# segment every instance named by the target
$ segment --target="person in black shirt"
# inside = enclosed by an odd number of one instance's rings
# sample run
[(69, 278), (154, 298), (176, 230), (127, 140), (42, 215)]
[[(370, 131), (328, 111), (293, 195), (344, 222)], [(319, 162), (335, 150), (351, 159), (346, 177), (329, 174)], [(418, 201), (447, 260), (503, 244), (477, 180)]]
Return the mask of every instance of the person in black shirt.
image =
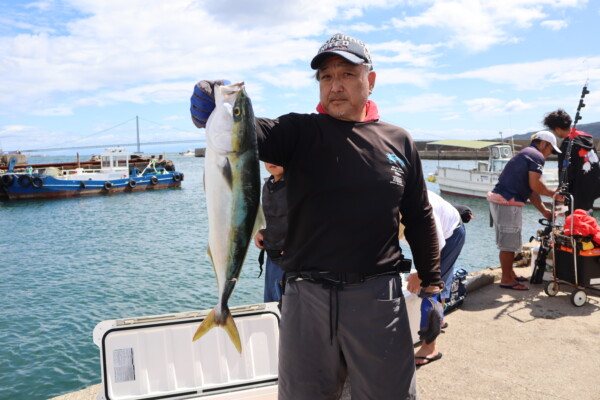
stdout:
[(271, 175), (266, 181), (263, 187), (262, 196), (262, 206), (266, 222), (266, 227), (258, 231), (254, 239), (255, 244), (258, 248), (267, 253), (265, 277), (264, 297), (263, 302), (275, 302), (280, 300), (282, 294), (283, 280), (284, 273), (279, 264), (282, 258), (282, 251), (287, 229), (287, 203), (285, 185), (284, 170), (282, 167), (269, 163), (265, 163), (265, 167)]
[[(362, 41), (343, 34), (336, 34), (323, 45), (311, 62), (320, 88), (320, 101), (316, 114), (287, 114), (275, 119), (256, 118), (260, 160), (283, 166), (286, 172), (289, 228), (283, 250), (282, 267), (286, 273), (286, 284), (282, 300), (279, 352), (279, 400), (338, 399), (347, 376), (352, 383), (352, 396), (361, 399), (416, 399), (415, 364), (412, 339), (399, 272), (408, 270), (397, 238), (401, 214), (424, 294), (431, 296), (440, 292), (439, 249), (432, 209), (428, 199), (420, 158), (411, 136), (403, 129), (380, 120), (377, 107), (369, 97), (375, 86), (376, 76), (368, 49)], [(192, 120), (201, 128), (210, 114), (210, 95), (213, 82), (201, 81), (196, 86), (191, 101)], [(433, 307), (429, 330), (440, 330), (440, 309)]]
[(558, 156), (559, 177), (560, 181), (559, 185), (563, 185), (567, 192), (573, 195), (574, 201), (572, 209), (582, 209), (588, 211), (593, 209), (593, 204), (596, 198), (600, 197), (600, 166), (598, 156), (595, 150), (593, 137), (571, 126), (572, 120), (568, 113), (562, 109), (547, 113), (542, 123), (551, 130), (558, 137), (564, 139), (560, 147), (561, 152)]

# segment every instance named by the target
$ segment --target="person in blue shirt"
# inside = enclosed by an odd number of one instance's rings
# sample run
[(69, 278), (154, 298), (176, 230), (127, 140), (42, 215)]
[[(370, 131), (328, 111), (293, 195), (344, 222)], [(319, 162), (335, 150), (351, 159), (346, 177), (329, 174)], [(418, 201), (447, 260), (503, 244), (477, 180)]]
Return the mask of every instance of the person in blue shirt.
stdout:
[(556, 191), (548, 188), (542, 180), (543, 167), (548, 156), (554, 152), (561, 153), (557, 146), (556, 137), (548, 131), (540, 131), (532, 136), (531, 144), (516, 154), (506, 165), (499, 178), (498, 182), (492, 191), (488, 193), (487, 199), (490, 204), (490, 211), (494, 222), (496, 238), (496, 244), (499, 250), (499, 256), (502, 272), (500, 287), (505, 289), (520, 290), (528, 290), (529, 288), (521, 282), (528, 279), (516, 275), (513, 269), (515, 253), (521, 250), (522, 246), (521, 232), (522, 228), (522, 207), (528, 200), (542, 213), (545, 218), (550, 218), (551, 212), (542, 202), (541, 195), (552, 197)]

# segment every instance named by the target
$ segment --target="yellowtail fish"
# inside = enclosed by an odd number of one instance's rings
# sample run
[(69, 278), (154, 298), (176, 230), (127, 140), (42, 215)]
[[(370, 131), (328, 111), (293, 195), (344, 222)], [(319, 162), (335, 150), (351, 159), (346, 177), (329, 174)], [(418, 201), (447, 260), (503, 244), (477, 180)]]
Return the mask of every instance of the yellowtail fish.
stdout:
[(208, 242), (208, 252), (216, 274), (219, 298), (218, 303), (201, 324), (193, 337), (194, 342), (216, 325), (224, 328), (237, 350), (241, 353), (242, 348), (238, 330), (228, 307), (228, 301), (234, 289), (255, 230), (255, 223), (259, 214), (261, 186), (255, 120), (251, 102), (244, 89), (244, 83), (223, 86), (215, 86), (215, 107), (206, 124), (206, 136), (207, 146), (205, 158), (204, 184), (209, 225)]

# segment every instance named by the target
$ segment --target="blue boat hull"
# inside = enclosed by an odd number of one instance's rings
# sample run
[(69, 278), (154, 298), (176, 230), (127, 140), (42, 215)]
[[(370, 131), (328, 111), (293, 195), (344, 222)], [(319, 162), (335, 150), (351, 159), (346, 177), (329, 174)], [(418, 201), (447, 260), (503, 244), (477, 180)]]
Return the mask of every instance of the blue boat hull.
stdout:
[(70, 180), (58, 179), (48, 175), (7, 174), (0, 176), (0, 196), (10, 200), (29, 199), (42, 199), (63, 198), (98, 195), (103, 195), (180, 187), (184, 174), (176, 171), (163, 174), (149, 174), (137, 177), (132, 177), (105, 181), (93, 180)]

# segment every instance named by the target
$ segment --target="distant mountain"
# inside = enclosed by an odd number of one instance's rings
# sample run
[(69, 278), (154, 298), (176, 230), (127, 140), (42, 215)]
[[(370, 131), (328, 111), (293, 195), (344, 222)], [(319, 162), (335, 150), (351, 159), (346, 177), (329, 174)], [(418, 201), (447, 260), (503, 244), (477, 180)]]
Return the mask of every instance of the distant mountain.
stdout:
[[(595, 123), (581, 124), (577, 124), (577, 129), (586, 133), (596, 138), (600, 138), (600, 122), (593, 122)], [(522, 134), (514, 135), (510, 138), (514, 138), (514, 140), (529, 140), (532, 134), (538, 131), (533, 131), (526, 133)], [(498, 140), (499, 138), (495, 139)]]

